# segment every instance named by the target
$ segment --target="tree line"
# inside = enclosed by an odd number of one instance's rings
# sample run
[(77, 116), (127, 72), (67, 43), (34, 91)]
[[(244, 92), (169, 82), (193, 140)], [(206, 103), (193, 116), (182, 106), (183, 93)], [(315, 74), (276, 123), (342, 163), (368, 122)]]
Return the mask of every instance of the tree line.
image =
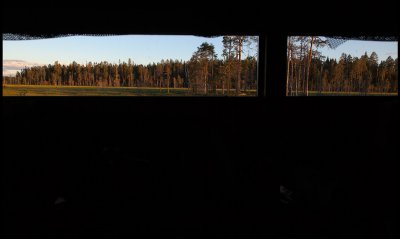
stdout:
[(223, 36), (223, 43), (224, 46), (222, 55), (223, 59), (218, 59), (216, 54), (214, 45), (206, 42), (202, 43), (193, 54), (190, 60), (186, 61), (169, 59), (154, 63), (145, 65), (141, 64), (136, 64), (130, 59), (126, 62), (115, 64), (104, 61), (97, 63), (89, 62), (85, 64), (79, 64), (75, 61), (67, 65), (61, 64), (57, 61), (53, 64), (41, 66), (26, 67), (16, 73), (16, 77), (3, 77), (3, 84), (43, 85), (66, 86), (85, 86), (108, 87), (144, 87), (173, 88), (189, 88), (193, 93), (202, 94), (217, 93), (217, 89), (222, 94), (239, 94), (243, 91), (257, 89), (257, 60), (256, 56), (248, 56), (243, 60), (242, 54), (245, 47), (250, 47), (251, 44), (255, 42), (255, 39), (245, 36)]
[(390, 56), (385, 60), (378, 62), (379, 58), (376, 52), (372, 52), (369, 56), (366, 51), (361, 57), (354, 57), (348, 54), (342, 53), (340, 59), (330, 59), (323, 56), (317, 48), (326, 46), (326, 42), (318, 37), (298, 36), (300, 37), (289, 37), (288, 41), (287, 82), (287, 87), (286, 89), (287, 95), (308, 95), (308, 91), (327, 92), (348, 92), (371, 93), (393, 93), (398, 91), (398, 58), (394, 59)]

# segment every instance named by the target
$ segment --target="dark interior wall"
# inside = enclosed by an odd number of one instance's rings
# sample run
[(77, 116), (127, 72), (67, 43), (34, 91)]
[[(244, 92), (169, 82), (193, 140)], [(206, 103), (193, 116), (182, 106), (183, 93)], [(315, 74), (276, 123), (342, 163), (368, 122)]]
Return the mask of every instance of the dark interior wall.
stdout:
[[(398, 120), (397, 102), (390, 100), (337, 101), (326, 100), (248, 101), (205, 102), (199, 101), (174, 102), (174, 100), (129, 102), (119, 99), (78, 100), (74, 99), (33, 99), (13, 101), (6, 99), (4, 110), (4, 181), (8, 229), (17, 229), (20, 224), (34, 232), (69, 230), (88, 230), (114, 232), (115, 228), (130, 231), (136, 227), (153, 231), (160, 228), (183, 231), (199, 227), (212, 231), (230, 232), (269, 228), (277, 224), (286, 229), (288, 225), (296, 225), (296, 232), (308, 227), (307, 234), (321, 227), (321, 233), (326, 233), (327, 228), (339, 233), (332, 225), (338, 226), (342, 230), (355, 227), (358, 233), (367, 229), (381, 231), (394, 220), (395, 190)], [(295, 191), (295, 204), (285, 206), (277, 212), (277, 183), (281, 183)], [(69, 201), (62, 206), (53, 204), (59, 196)]]
[[(120, 228), (126, 231), (136, 227), (153, 231), (164, 228), (181, 231), (204, 226), (215, 232), (245, 231), (261, 222), (263, 212), (276, 203), (264, 194), (270, 190), (275, 196), (277, 181), (271, 174), (273, 154), (269, 146), (262, 152), (271, 152), (263, 157), (259, 150), (264, 145), (265, 129), (256, 126), (269, 122), (262, 120), (262, 102), (254, 99), (252, 104), (245, 100), (234, 103), (229, 101), (212, 103), (205, 100), (177, 102), (168, 99), (134, 102), (118, 99), (76, 100), (52, 99), (51, 103), (46, 99), (34, 100), (30, 99), (24, 103), (7, 101), (5, 109), (6, 125), (16, 125), (12, 127), (5, 127), (6, 143), (6, 190), (8, 198), (7, 209), (10, 214), (7, 221), (14, 227), (19, 222), (31, 227), (56, 228), (73, 227), (74, 231), (93, 226), (95, 230)], [(68, 209), (58, 209), (53, 203), (60, 195), (68, 200)], [(67, 216), (62, 218), (57, 210), (62, 210)], [(61, 226), (53, 220), (60, 220)], [(21, 151), (20, 144), (26, 145)], [(89, 224), (83, 224), (89, 219)]]
[[(265, 81), (266, 93), (256, 98), (9, 98), (3, 97), (3, 162), (4, 222), (7, 237), (46, 235), (71, 238), (82, 235), (114, 236), (126, 233), (149, 235), (165, 232), (182, 236), (217, 237), (223, 235), (273, 234), (279, 238), (307, 235), (312, 238), (340, 238), (350, 235), (358, 237), (373, 235), (379, 238), (395, 238), (396, 180), (395, 173), (398, 154), (398, 97), (283, 98), (285, 69), (286, 39), (287, 34), (368, 35), (398, 35), (398, 24), (391, 10), (377, 12), (377, 18), (387, 19), (387, 24), (381, 25), (375, 22), (358, 24), (367, 7), (356, 8), (349, 6), (353, 18), (348, 19), (328, 17), (344, 11), (336, 5), (323, 17), (324, 25), (311, 24), (295, 25), (289, 23), (270, 24), (276, 20), (270, 13), (277, 12), (285, 17), (286, 8), (257, 9), (242, 16), (249, 21), (234, 21), (227, 25), (211, 12), (204, 12), (191, 8), (155, 7), (154, 11), (103, 10), (82, 8), (73, 10), (82, 17), (69, 19), (70, 9), (17, 9), (21, 20), (29, 19), (30, 25), (11, 21), (16, 10), (5, 9), (3, 17), (3, 32), (40, 34), (57, 33), (109, 33), (196, 34), (205, 35), (242, 33), (266, 36), (266, 67), (261, 66), (261, 80)], [(279, 206), (277, 187), (281, 182), (294, 192), (294, 203)], [(302, 15), (292, 11), (291, 18), (296, 19)], [(53, 19), (57, 26), (47, 25), (48, 19)], [(65, 198), (65, 203), (55, 203), (58, 198)], [(307, 21), (314, 17), (301, 16)]]

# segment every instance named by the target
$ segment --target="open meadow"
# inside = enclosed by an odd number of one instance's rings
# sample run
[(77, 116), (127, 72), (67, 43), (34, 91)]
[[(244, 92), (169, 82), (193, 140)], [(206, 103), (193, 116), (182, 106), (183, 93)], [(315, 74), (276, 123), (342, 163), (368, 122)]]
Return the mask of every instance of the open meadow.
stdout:
[[(201, 96), (201, 94), (195, 94), (188, 88), (168, 88), (134, 87), (103, 87), (81, 86), (60, 86), (38, 85), (5, 85), (3, 88), (3, 96)], [(242, 93), (241, 96), (256, 96), (256, 90), (249, 90)], [(218, 90), (216, 94), (208, 94), (208, 96), (222, 96), (222, 90)], [(234, 90), (231, 90), (231, 95), (234, 95)]]

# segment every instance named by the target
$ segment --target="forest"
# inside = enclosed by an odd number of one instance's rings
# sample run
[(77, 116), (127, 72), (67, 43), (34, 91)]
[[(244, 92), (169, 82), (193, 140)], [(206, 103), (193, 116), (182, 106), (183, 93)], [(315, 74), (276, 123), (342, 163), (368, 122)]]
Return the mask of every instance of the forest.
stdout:
[[(106, 61), (83, 64), (79, 64), (75, 61), (67, 65), (61, 64), (57, 61), (52, 64), (27, 68), (18, 71), (14, 77), (3, 77), (3, 85), (38, 85), (55, 86), (120, 87), (153, 88), (165, 89), (169, 95), (171, 89), (185, 89), (193, 95), (251, 95), (245, 93), (252, 91), (254, 96), (257, 89), (258, 66), (257, 55), (243, 57), (243, 53), (254, 46), (258, 48), (258, 37), (246, 36), (224, 36), (222, 41), (223, 45), (223, 51), (219, 59), (213, 44), (203, 42), (192, 55), (190, 59), (185, 61), (168, 59), (146, 65), (134, 63), (132, 59), (115, 64)], [(290, 36), (287, 43), (286, 95), (291, 96), (326, 95), (338, 94), (343, 95), (396, 94), (398, 90), (398, 58), (394, 59), (390, 56), (380, 61), (377, 52), (366, 52), (360, 56), (352, 56), (343, 52), (339, 59), (331, 59), (323, 55), (319, 49), (330, 46), (325, 38), (312, 36)], [(268, 64), (274, 64), (271, 59)]]
[(342, 53), (340, 59), (330, 59), (322, 55), (319, 49), (323, 47), (329, 47), (326, 40), (319, 37), (301, 36), (288, 37), (287, 77), (286, 94), (292, 96), (303, 95), (307, 95), (311, 92), (318, 92), (322, 94), (325, 92), (335, 92), (344, 94), (348, 94), (356, 92), (361, 94), (378, 93), (397, 93), (398, 89), (398, 58), (394, 59), (389, 55), (386, 60), (379, 61), (377, 53), (373, 51), (369, 54), (366, 52), (360, 56), (351, 56), (350, 54)]
[(257, 39), (247, 36), (223, 36), (223, 47), (222, 59), (217, 58), (214, 45), (205, 42), (201, 44), (193, 54), (190, 60), (186, 61), (168, 59), (155, 63), (145, 65), (139, 64), (135, 64), (132, 59), (128, 59), (128, 62), (121, 62), (114, 64), (104, 61), (97, 63), (89, 62), (83, 65), (74, 61), (68, 65), (62, 65), (57, 61), (53, 64), (25, 68), (17, 72), (15, 77), (4, 77), (3, 84), (70, 86), (122, 87), (144, 87), (167, 88), (169, 93), (169, 88), (189, 88), (193, 94), (217, 94), (217, 88), (220, 94), (233, 95), (240, 95), (242, 91), (253, 90), (257, 90), (257, 56), (247, 56), (244, 60), (242, 54), (245, 48), (253, 44), (257, 44)]

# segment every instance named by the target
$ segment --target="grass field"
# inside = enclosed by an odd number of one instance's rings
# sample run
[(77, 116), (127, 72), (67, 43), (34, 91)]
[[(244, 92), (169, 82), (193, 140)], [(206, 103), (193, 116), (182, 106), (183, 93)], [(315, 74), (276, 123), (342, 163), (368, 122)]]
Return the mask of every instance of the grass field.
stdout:
[[(79, 86), (61, 86), (27, 85), (6, 85), (3, 89), (3, 96), (157, 96), (168, 95), (168, 89), (152, 88), (121, 87), (101, 87)], [(169, 95), (176, 96), (184, 96), (190, 93), (187, 89), (181, 88), (183, 89), (170, 89)]]
[[(3, 96), (192, 96), (193, 94), (191, 90), (186, 88), (170, 88), (169, 93), (167, 88), (156, 88), (134, 87), (102, 87), (80, 86), (58, 86), (36, 85), (5, 85), (3, 88)], [(242, 96), (256, 96), (256, 90), (252, 90), (242, 94)], [(222, 91), (219, 90), (217, 95), (221, 95)], [(232, 95), (235, 93), (232, 89)], [(214, 95), (213, 93), (208, 95)]]
[[(169, 93), (167, 88), (156, 88), (134, 87), (102, 87), (80, 86), (62, 86), (28, 85), (5, 85), (3, 88), (3, 96), (193, 96), (192, 90), (185, 88), (170, 88)], [(373, 93), (345, 92), (324, 92), (310, 91), (308, 96), (397, 96), (397, 93)], [(241, 96), (256, 96), (256, 90), (250, 90), (242, 93)], [(218, 90), (218, 95), (222, 95), (222, 90)], [(232, 95), (234, 95), (234, 90), (231, 90)], [(209, 94), (209, 96), (214, 96), (214, 94)]]
[(397, 93), (391, 93), (373, 92), (364, 93), (358, 92), (328, 92), (324, 91), (320, 92), (316, 91), (309, 91), (309, 96), (397, 96)]

